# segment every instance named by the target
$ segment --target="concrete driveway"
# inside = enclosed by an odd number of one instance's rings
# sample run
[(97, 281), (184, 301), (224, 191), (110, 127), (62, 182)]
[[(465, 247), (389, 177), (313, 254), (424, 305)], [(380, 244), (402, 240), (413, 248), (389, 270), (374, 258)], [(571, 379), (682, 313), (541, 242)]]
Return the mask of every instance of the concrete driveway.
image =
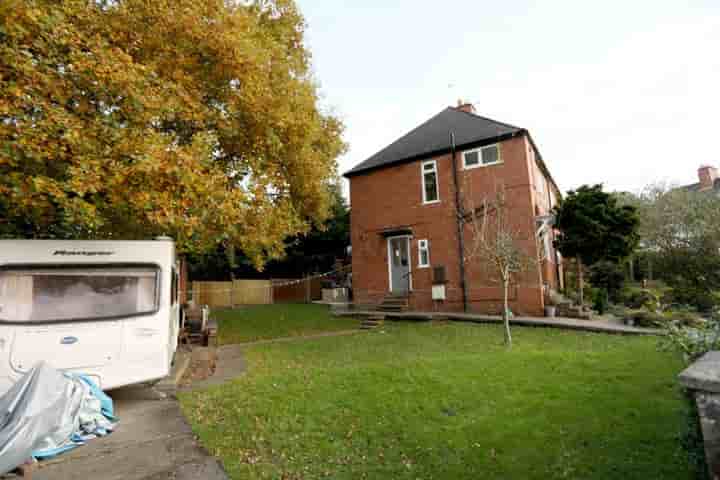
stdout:
[(71, 452), (40, 464), (40, 468), (33, 472), (32, 479), (37, 480), (59, 480), (85, 478), (115, 480), (163, 480), (167, 479), (184, 480), (196, 479), (223, 480), (228, 479), (219, 462), (208, 454), (198, 443), (180, 410), (177, 400), (152, 388), (141, 386), (120, 389), (108, 392), (114, 401), (119, 423), (116, 431), (107, 437), (96, 439)]

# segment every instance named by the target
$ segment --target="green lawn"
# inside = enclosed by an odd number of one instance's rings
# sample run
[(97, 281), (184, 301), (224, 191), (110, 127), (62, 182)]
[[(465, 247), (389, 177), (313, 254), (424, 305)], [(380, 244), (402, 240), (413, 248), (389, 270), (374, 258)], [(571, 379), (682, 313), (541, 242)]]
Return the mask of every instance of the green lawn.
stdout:
[(212, 314), (218, 321), (218, 339), (220, 344), (229, 344), (284, 337), (311, 335), (313, 334), (358, 328), (360, 320), (343, 317), (335, 317), (330, 315), (328, 307), (324, 305), (309, 304), (305, 305), (291, 304), (279, 304), (275, 305), (252, 306), (233, 310), (220, 310)]
[(223, 461), (231, 478), (452, 479), (688, 479), (692, 473), (678, 442), (684, 406), (674, 378), (682, 366), (677, 358), (657, 350), (655, 338), (614, 336), (547, 329), (514, 328), (515, 347), (509, 352), (503, 346), (500, 326), (467, 324), (392, 323), (383, 331), (278, 344), (259, 345), (246, 349), (248, 373), (231, 384), (181, 395), (182, 407), (204, 444)]

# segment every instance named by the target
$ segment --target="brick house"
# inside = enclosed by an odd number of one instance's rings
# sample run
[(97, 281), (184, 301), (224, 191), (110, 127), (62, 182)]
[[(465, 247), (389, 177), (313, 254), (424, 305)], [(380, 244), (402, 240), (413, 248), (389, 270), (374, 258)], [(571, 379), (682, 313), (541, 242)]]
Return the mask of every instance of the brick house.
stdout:
[(689, 191), (702, 192), (711, 192), (719, 196), (720, 196), (720, 175), (716, 167), (707, 165), (703, 165), (698, 168), (698, 183), (696, 183), (680, 187)]
[[(515, 314), (543, 315), (545, 295), (549, 289), (559, 289), (562, 285), (562, 259), (552, 246), (553, 234), (547, 218), (561, 194), (528, 131), (477, 115), (472, 104), (462, 104), (457, 107), (449, 107), (346, 173), (350, 183), (353, 286), (355, 302), (361, 304), (379, 304), (397, 296), (405, 298), (411, 310), (463, 311), (497, 313), (501, 311), (502, 289), (479, 262), (467, 260), (467, 247), (460, 249), (459, 229), (467, 246), (471, 240), (471, 227), (457, 219), (458, 205), (479, 205), (483, 198), (493, 198), (500, 187), (504, 190), (513, 227), (523, 232), (522, 247), (536, 259), (541, 252), (545, 258), (520, 277), (510, 290), (510, 306)], [(433, 285), (445, 285), (438, 289), (433, 300)]]

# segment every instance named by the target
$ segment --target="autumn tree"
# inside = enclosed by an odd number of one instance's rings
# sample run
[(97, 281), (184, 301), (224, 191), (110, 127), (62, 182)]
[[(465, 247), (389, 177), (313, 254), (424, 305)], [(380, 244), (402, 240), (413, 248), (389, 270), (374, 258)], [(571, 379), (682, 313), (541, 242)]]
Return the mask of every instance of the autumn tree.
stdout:
[(635, 207), (619, 203), (617, 196), (603, 191), (602, 185), (588, 186), (584, 185), (574, 191), (570, 191), (554, 209), (555, 227), (560, 231), (554, 243), (563, 256), (576, 259), (578, 268), (578, 288), (580, 305), (584, 303), (583, 292), (584, 286), (583, 265), (590, 266), (601, 260), (612, 261), (616, 263), (628, 257), (638, 245), (639, 237), (639, 218)]
[(327, 272), (334, 269), (336, 258), (344, 258), (347, 254), (347, 248), (350, 244), (350, 209), (341, 193), (339, 181), (328, 185), (332, 202), (331, 213), (322, 225), (313, 227), (306, 233), (289, 237), (285, 241), (286, 256), (282, 259), (268, 262), (263, 272), (258, 272), (247, 257), (241, 253), (234, 255), (234, 265), (232, 265), (228, 250), (220, 247), (210, 252), (190, 255), (189, 263), (191, 278), (198, 280), (220, 280), (229, 279), (233, 275), (239, 278), (267, 278), (268, 276), (280, 278), (296, 278), (308, 273)]
[(512, 339), (509, 322), (509, 290), (511, 283), (517, 281), (519, 275), (526, 271), (539, 260), (528, 254), (523, 244), (527, 239), (527, 234), (513, 224), (508, 206), (504, 189), (500, 188), (494, 198), (484, 197), (478, 205), (470, 205), (465, 210), (467, 218), (466, 222), (470, 229), (470, 241), (466, 258), (466, 262), (475, 262), (487, 270), (490, 279), (496, 281), (501, 284), (503, 293), (503, 310), (502, 314), (505, 342), (508, 347), (512, 347)]
[(344, 150), (341, 121), (319, 109), (317, 87), (310, 70), (310, 54), (304, 45), (304, 21), (292, 0), (260, 0), (242, 3), (223, 0), (5, 0), (0, 3), (0, 235), (31, 238), (144, 238), (161, 233), (175, 237), (182, 252), (210, 251), (221, 245), (236, 248), (258, 265), (283, 255), (283, 240), (323, 224), (332, 207), (327, 186), (336, 176), (336, 159)]
[(642, 245), (645, 250), (652, 253), (660, 277), (673, 287), (675, 302), (691, 304), (701, 310), (709, 310), (719, 302), (715, 293), (720, 287), (720, 198), (711, 192), (697, 192), (661, 184), (655, 184), (647, 187), (639, 197), (641, 220)]
[(309, 232), (286, 239), (287, 249), (287, 257), (268, 266), (273, 271), (280, 273), (289, 274), (295, 276), (306, 273), (325, 272), (334, 269), (336, 258), (344, 258), (347, 254), (347, 248), (350, 244), (350, 210), (346, 201), (342, 194), (339, 180), (329, 186), (332, 200), (331, 212), (324, 224), (312, 228)]

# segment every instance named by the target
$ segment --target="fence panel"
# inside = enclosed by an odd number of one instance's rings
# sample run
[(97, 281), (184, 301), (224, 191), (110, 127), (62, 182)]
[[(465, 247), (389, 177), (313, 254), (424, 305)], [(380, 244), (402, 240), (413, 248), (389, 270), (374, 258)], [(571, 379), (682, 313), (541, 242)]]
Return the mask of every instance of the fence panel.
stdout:
[(310, 301), (317, 301), (322, 300), (322, 278), (312, 278), (310, 281)]
[(297, 279), (273, 279), (273, 299), (275, 303), (304, 303), (306, 299), (305, 287), (304, 282), (298, 282)]
[(273, 289), (273, 301), (276, 303), (307, 303), (317, 300), (321, 300), (322, 296), (322, 280), (319, 278), (308, 278), (306, 279), (277, 279), (273, 280), (274, 284)]
[(216, 308), (226, 308), (232, 306), (231, 299), (231, 282), (207, 281), (194, 281), (192, 284), (192, 297), (196, 305), (207, 305)]
[(261, 305), (273, 303), (273, 290), (271, 281), (267, 280), (236, 280), (233, 283), (232, 298), (233, 304), (248, 305)]
[(192, 282), (192, 297), (196, 304), (201, 305), (207, 305), (213, 308), (227, 308), (238, 305), (250, 305), (273, 304), (273, 292), (270, 280), (235, 280), (234, 282), (210, 281), (196, 281)]

